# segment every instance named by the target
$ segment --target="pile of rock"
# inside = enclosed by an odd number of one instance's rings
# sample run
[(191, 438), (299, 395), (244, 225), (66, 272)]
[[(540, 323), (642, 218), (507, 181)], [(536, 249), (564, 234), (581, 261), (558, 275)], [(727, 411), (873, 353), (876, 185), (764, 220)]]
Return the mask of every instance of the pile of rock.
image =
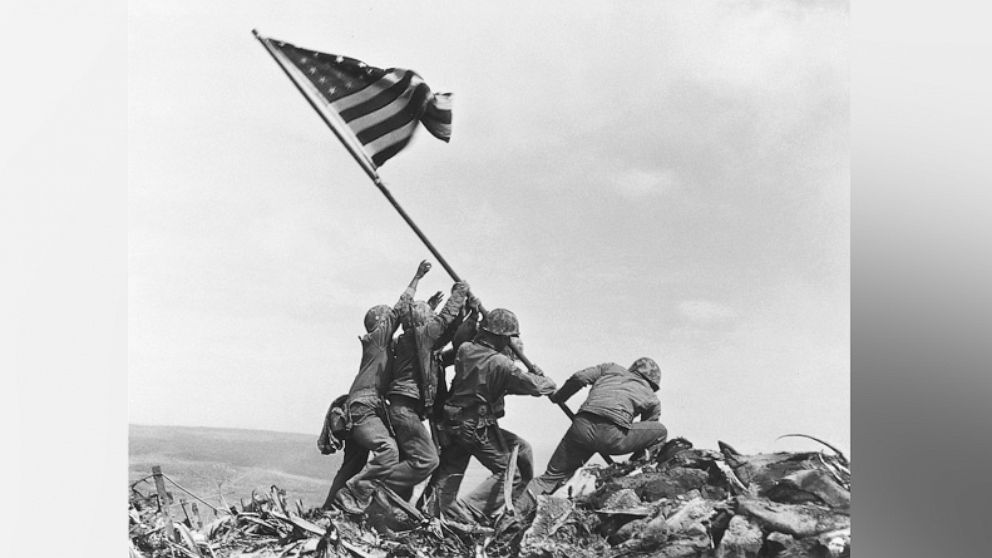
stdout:
[(825, 454), (818, 452), (762, 454), (743, 456), (721, 442), (721, 451), (680, 448), (643, 465), (624, 463), (600, 469), (586, 469), (582, 474), (596, 476), (595, 489), (573, 492), (572, 498), (557, 496), (541, 497), (534, 521), (521, 540), (520, 556), (619, 556), (750, 558), (816, 556), (842, 557), (850, 555), (850, 471), (848, 462), (841, 453)]
[(174, 524), (175, 532), (171, 533), (154, 497), (133, 493), (130, 511), (132, 558), (191, 557), (383, 557), (471, 556), (569, 557), (747, 558), (846, 557), (850, 555), (850, 470), (848, 460), (838, 452), (788, 452), (742, 455), (721, 442), (719, 451), (692, 448), (690, 443), (677, 438), (652, 457), (582, 470), (555, 496), (542, 496), (532, 517), (523, 518), (508, 510), (490, 525), (466, 525), (425, 516), (388, 490), (377, 492), (374, 505), (361, 517), (286, 506), (285, 497), (275, 486), (269, 495), (252, 495), (251, 500), (204, 527), (188, 521)]

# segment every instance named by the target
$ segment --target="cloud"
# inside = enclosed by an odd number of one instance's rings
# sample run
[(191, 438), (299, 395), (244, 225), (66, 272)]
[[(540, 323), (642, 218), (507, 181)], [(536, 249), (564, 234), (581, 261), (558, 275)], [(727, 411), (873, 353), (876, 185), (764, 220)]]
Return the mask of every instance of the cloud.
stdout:
[(680, 313), (684, 316), (692, 323), (696, 325), (721, 325), (730, 323), (737, 319), (739, 315), (735, 310), (728, 306), (720, 304), (715, 302), (703, 300), (687, 300), (680, 303), (678, 307)]
[(649, 171), (641, 169), (630, 169), (620, 174), (615, 180), (615, 185), (619, 193), (625, 197), (634, 200), (667, 194), (677, 187), (679, 182), (674, 172), (667, 169)]

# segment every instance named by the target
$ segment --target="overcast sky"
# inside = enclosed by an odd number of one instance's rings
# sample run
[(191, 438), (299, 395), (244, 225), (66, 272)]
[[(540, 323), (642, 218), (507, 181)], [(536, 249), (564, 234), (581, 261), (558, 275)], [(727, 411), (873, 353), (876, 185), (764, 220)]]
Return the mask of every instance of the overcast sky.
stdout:
[[(774, 438), (794, 431), (819, 436), (847, 450), (850, 446), (849, 307), (850, 246), (847, 2), (696, 2), (691, 5), (647, 2), (501, 2), (482, 7), (455, 2), (186, 1), (129, 3), (129, 415), (133, 423), (252, 428), (317, 433), (328, 401), (348, 388), (359, 363), (363, 313), (371, 305), (395, 302), (420, 260), (430, 255), (253, 37), (251, 30), (307, 48), (355, 57), (375, 66), (411, 68), (436, 90), (454, 92), (452, 141), (445, 145), (421, 129), (409, 147), (384, 165), (380, 173), (391, 191), (488, 307), (508, 307), (518, 314), (528, 355), (560, 384), (581, 367), (651, 356), (662, 366), (662, 423), (699, 446), (715, 448), (719, 438), (744, 451), (791, 449), (803, 444)], [(510, 398), (504, 426), (531, 440), (542, 468), (568, 422), (546, 399)], [(451, 280), (437, 264), (420, 285), (423, 296), (450, 288)]]

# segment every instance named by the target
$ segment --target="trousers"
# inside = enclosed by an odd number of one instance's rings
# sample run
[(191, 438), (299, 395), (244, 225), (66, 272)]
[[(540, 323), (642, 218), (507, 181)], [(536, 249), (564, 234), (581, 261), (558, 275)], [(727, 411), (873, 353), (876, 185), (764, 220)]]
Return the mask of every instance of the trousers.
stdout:
[(333, 481), (324, 505), (325, 509), (330, 508), (337, 493), (345, 486), (354, 487), (363, 493), (371, 492), (374, 481), (386, 479), (399, 462), (399, 451), (396, 441), (381, 418), (372, 409), (357, 411), (353, 406), (352, 415), (353, 424), (351, 432), (345, 443), (344, 459)]
[[(512, 494), (515, 499), (523, 490), (534, 475), (532, 446), (519, 436), (494, 424), (477, 425), (471, 421), (447, 427), (448, 443), (441, 451), (440, 463), (425, 492), (425, 496), (433, 498), (436, 511), (447, 516), (457, 514), (463, 519), (488, 517), (504, 504), (504, 490), (505, 474), (513, 447), (518, 445), (518, 454), (513, 483)], [(473, 456), (492, 474), (459, 501), (457, 496), (466, 470)]]
[(549, 494), (561, 487), (581, 467), (595, 454), (620, 455), (635, 452), (665, 441), (668, 433), (664, 425), (656, 421), (634, 422), (629, 429), (622, 428), (608, 419), (589, 413), (579, 413), (555, 450), (544, 473), (531, 481), (527, 487), (528, 497), (523, 499), (520, 508), (534, 503), (530, 496)]
[(421, 482), (428, 479), (438, 466), (439, 462), (438, 452), (430, 433), (424, 425), (417, 407), (419, 402), (409, 397), (394, 395), (390, 397), (390, 405), (388, 411), (391, 424), (395, 432), (399, 451), (399, 462), (391, 471), (385, 480), (385, 484), (403, 498), (409, 500), (412, 496), (414, 487)]

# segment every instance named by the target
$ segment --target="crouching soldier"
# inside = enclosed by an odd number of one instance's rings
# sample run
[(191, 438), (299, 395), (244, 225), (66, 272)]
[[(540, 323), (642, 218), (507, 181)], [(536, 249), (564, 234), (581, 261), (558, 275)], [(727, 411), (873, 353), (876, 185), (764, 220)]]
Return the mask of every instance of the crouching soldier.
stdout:
[(389, 419), (395, 431), (400, 453), (400, 461), (389, 474), (385, 484), (403, 498), (409, 501), (416, 485), (428, 478), (438, 465), (438, 451), (430, 432), (424, 427), (423, 420), (433, 414), (434, 405), (446, 387), (441, 371), (438, 352), (448, 341), (464, 306), (469, 289), (468, 283), (458, 282), (453, 285), (451, 294), (439, 314), (435, 314), (428, 303), (422, 301), (410, 302), (402, 313), (403, 332), (396, 342), (391, 382), (387, 390)]
[[(430, 488), (440, 513), (450, 518), (472, 521), (485, 520), (503, 504), (504, 477), (513, 447), (518, 445), (518, 459), (513, 480), (513, 495), (519, 494), (533, 476), (533, 456), (531, 446), (517, 435), (500, 427), (497, 420), (504, 415), (504, 397), (509, 394), (539, 396), (554, 393), (556, 384), (537, 369), (532, 373), (520, 370), (511, 358), (502, 353), (511, 342), (518, 343), (519, 327), (516, 316), (507, 309), (493, 309), (484, 319), (474, 340), (461, 344), (455, 357), (455, 373), (444, 409), (445, 419), (442, 426), (447, 444), (442, 451), (440, 465)], [(491, 472), (491, 476), (463, 499), (456, 501), (458, 490), (465, 471), (473, 456)]]
[[(658, 421), (660, 414), (660, 403), (656, 394), (660, 386), (661, 372), (655, 361), (647, 357), (638, 359), (627, 369), (612, 362), (584, 369), (572, 375), (550, 399), (555, 403), (563, 403), (584, 386), (591, 385), (590, 391), (573, 422), (554, 452), (544, 473), (530, 482), (525, 493), (517, 504), (517, 510), (526, 513), (533, 507), (537, 495), (552, 493), (568, 480), (593, 454), (618, 455), (636, 452), (645, 452), (662, 445), (667, 437), (667, 428)], [(641, 420), (637, 422), (632, 421), (639, 415)]]
[(431, 264), (425, 260), (420, 263), (413, 278), (395, 306), (378, 305), (367, 311), (364, 322), (367, 333), (359, 338), (362, 345), (362, 357), (360, 367), (348, 394), (346, 408), (351, 420), (351, 431), (345, 443), (344, 457), (323, 507), (327, 509), (333, 504), (350, 513), (360, 513), (370, 504), (376, 482), (385, 478), (399, 463), (399, 450), (388, 423), (382, 396), (392, 366), (393, 348), (393, 336), (400, 324), (400, 312), (412, 302), (420, 279), (430, 270)]

